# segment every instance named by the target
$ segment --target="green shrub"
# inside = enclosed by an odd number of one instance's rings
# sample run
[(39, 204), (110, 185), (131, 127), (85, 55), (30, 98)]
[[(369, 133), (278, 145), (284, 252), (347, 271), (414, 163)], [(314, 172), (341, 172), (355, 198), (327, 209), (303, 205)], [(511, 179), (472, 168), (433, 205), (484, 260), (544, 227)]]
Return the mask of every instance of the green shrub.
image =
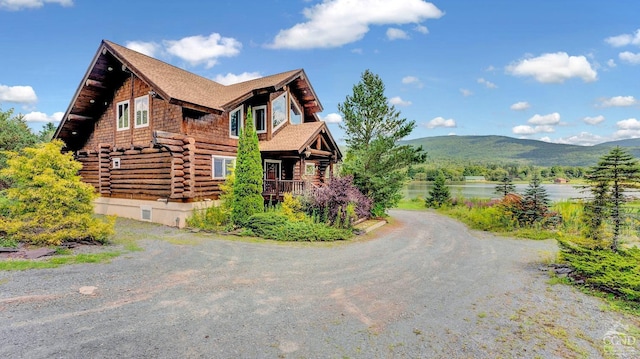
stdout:
[(82, 182), (78, 173), (82, 165), (73, 159), (72, 153), (62, 153), (63, 142), (59, 141), (41, 144), (34, 148), (25, 148), (22, 154), (9, 153), (8, 167), (0, 171), (0, 176), (7, 179), (12, 186), (5, 190), (6, 200), (2, 200), (2, 207), (0, 219), (0, 227), (8, 239), (42, 245), (59, 245), (63, 242), (86, 240), (105, 242), (113, 234), (115, 219), (100, 220), (93, 215), (93, 200), (96, 195), (93, 186)]
[(283, 200), (281, 204), (281, 210), (282, 214), (286, 216), (289, 220), (294, 221), (300, 221), (305, 219), (305, 215), (303, 206), (301, 201), (297, 197), (293, 197), (292, 193), (285, 193)]
[(230, 222), (229, 210), (222, 206), (211, 206), (205, 209), (195, 209), (190, 217), (186, 220), (189, 227), (197, 228), (207, 230), (219, 230), (225, 228)]
[(308, 219), (294, 222), (289, 220), (285, 215), (271, 211), (266, 213), (260, 213), (252, 215), (248, 220), (245, 227), (257, 236), (268, 239), (283, 241), (328, 241), (345, 240), (350, 238), (354, 235), (350, 230), (342, 229), (329, 226), (323, 223), (316, 223)]
[(627, 300), (636, 301), (640, 301), (640, 250), (636, 247), (630, 249), (614, 252), (608, 249), (590, 248), (574, 245), (562, 240), (558, 240), (561, 252), (560, 258), (572, 266), (575, 270), (577, 275), (584, 278), (585, 283), (603, 291), (613, 293)]

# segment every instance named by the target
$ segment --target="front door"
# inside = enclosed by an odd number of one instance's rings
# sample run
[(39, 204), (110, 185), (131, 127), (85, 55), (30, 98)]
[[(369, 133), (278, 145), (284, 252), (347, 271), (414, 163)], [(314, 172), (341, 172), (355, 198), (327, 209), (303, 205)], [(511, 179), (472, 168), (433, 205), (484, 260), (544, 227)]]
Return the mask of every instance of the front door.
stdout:
[(273, 160), (265, 160), (264, 169), (265, 179), (268, 180), (279, 180), (281, 175), (281, 161)]

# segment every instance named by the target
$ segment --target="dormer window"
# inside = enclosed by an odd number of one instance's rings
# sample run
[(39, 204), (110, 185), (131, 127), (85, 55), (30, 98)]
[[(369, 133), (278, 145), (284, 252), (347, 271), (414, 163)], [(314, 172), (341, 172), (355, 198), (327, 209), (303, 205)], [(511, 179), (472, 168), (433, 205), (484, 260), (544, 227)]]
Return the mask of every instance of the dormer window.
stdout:
[(266, 133), (266, 110), (268, 108), (264, 105), (260, 106), (257, 106), (253, 108), (253, 112), (254, 126), (257, 133)]
[(229, 133), (231, 138), (239, 138), (240, 130), (242, 126), (243, 110), (243, 106), (241, 106), (230, 112), (229, 117)]
[(271, 106), (272, 104), (272, 127), (274, 131), (279, 127), (286, 122), (288, 113), (287, 108), (287, 94), (286, 92), (281, 95), (272, 101)]
[(302, 113), (296, 102), (293, 99), (289, 102), (291, 103), (290, 107), (289, 116), (289, 120), (291, 124), (298, 124), (302, 123)]

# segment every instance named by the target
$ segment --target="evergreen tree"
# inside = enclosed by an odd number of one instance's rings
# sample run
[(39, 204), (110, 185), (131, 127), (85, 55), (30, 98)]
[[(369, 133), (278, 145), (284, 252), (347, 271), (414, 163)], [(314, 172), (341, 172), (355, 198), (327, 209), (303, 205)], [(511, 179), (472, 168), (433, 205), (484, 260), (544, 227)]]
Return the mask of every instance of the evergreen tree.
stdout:
[(549, 199), (545, 188), (541, 184), (541, 179), (536, 173), (532, 178), (523, 196), (521, 203), (521, 207), (518, 215), (520, 223), (530, 225), (543, 219), (548, 212)]
[(443, 172), (439, 170), (439, 173), (436, 178), (433, 186), (429, 193), (426, 203), (428, 207), (438, 208), (451, 202), (450, 190), (446, 184), (446, 178)]
[(503, 197), (510, 193), (515, 193), (516, 189), (515, 185), (513, 184), (512, 180), (508, 175), (504, 175), (501, 180), (499, 184), (495, 186), (495, 193), (496, 193), (503, 196)]
[(59, 245), (64, 242), (86, 240), (105, 242), (113, 232), (114, 220), (102, 221), (93, 216), (93, 200), (96, 195), (94, 187), (81, 181), (78, 171), (82, 168), (81, 164), (74, 160), (71, 153), (62, 153), (63, 141), (56, 141), (40, 144), (36, 148), (26, 147), (21, 154), (14, 152), (10, 153), (6, 168), (0, 171), (0, 175), (9, 179), (10, 187), (3, 192), (7, 201), (0, 204), (0, 233), (4, 233), (9, 239), (41, 245)]
[(374, 201), (372, 215), (380, 216), (389, 208), (395, 206), (402, 197), (401, 192), (403, 186), (408, 178), (406, 168), (411, 165), (424, 162), (426, 155), (422, 149), (407, 145), (398, 145), (398, 141), (410, 134), (416, 126), (415, 122), (400, 117), (400, 112), (390, 105), (384, 93), (385, 86), (381, 79), (367, 69), (362, 75), (361, 81), (353, 87), (353, 94), (346, 97), (345, 102), (338, 104), (338, 109), (342, 115), (344, 122), (339, 125), (346, 132), (346, 141), (349, 148), (342, 167), (342, 174), (353, 176), (354, 183), (362, 193)]
[(263, 173), (261, 159), (257, 134), (253, 123), (251, 107), (247, 109), (247, 117), (245, 123), (245, 127), (240, 133), (238, 145), (238, 155), (236, 161), (236, 167), (234, 172), (235, 178), (233, 186), (233, 199), (231, 207), (231, 220), (234, 225), (240, 226), (244, 226), (249, 217), (264, 210), (264, 200), (262, 195), (263, 187)]
[[(623, 224), (624, 215), (622, 206), (627, 200), (624, 194), (624, 189), (633, 186), (640, 178), (640, 168), (636, 159), (629, 153), (617, 146), (607, 154), (602, 157), (596, 166), (591, 168), (586, 176), (588, 181), (592, 184), (592, 192), (594, 195), (594, 199), (591, 203), (592, 209), (597, 211), (591, 211), (593, 215), (598, 216), (593, 225), (593, 229), (601, 228), (602, 222), (607, 217), (611, 219), (613, 223), (613, 236), (611, 247), (612, 251), (617, 251), (618, 249), (620, 231)], [(604, 205), (608, 202), (607, 206)]]

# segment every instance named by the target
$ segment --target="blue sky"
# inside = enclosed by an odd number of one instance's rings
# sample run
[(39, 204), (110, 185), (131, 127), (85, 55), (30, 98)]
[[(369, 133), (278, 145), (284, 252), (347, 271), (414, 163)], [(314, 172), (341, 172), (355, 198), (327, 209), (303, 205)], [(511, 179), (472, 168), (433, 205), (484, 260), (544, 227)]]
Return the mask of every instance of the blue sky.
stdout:
[(38, 131), (45, 122), (60, 120), (103, 38), (110, 40), (224, 84), (304, 67), (325, 109), (319, 116), (326, 120), (339, 143), (344, 136), (337, 108), (367, 68), (381, 77), (386, 87), (386, 95), (403, 116), (418, 124), (410, 138), (446, 135), (499, 135), (585, 145), (640, 136), (640, 1), (544, 0), (467, 0), (426, 2), (422, 0), (269, 0), (168, 1), (0, 0), (0, 107), (24, 114), (34, 130)]

